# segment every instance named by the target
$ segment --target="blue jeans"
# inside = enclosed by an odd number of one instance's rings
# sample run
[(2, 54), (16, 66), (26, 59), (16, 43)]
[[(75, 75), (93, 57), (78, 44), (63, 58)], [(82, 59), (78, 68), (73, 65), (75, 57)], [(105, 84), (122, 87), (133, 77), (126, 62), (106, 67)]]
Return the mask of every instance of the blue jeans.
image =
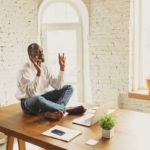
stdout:
[(52, 111), (50, 112), (60, 111), (65, 112), (65, 107), (67, 104), (73, 92), (73, 89), (71, 85), (64, 85), (60, 90), (56, 90), (50, 91), (40, 96), (34, 96), (29, 98), (23, 99), (21, 101), (21, 106), (24, 113), (31, 114), (35, 115), (41, 113), (41, 112)]

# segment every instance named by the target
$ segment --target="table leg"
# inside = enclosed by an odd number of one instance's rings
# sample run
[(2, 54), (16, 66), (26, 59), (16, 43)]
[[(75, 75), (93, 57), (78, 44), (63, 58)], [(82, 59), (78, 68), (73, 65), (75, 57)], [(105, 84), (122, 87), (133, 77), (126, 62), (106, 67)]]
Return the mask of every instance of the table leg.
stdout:
[(22, 139), (17, 139), (18, 143), (19, 150), (26, 150), (25, 141), (21, 140)]
[(13, 150), (14, 137), (12, 136), (8, 136), (7, 139), (7, 143), (6, 150)]

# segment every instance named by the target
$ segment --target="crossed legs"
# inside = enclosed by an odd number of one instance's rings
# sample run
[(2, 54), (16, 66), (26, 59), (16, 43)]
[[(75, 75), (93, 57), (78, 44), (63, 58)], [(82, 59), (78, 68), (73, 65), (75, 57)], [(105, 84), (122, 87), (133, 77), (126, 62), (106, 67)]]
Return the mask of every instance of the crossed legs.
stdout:
[(42, 112), (65, 112), (66, 110), (65, 108), (73, 92), (73, 89), (71, 85), (66, 85), (64, 86), (60, 90), (56, 90), (50, 91), (40, 96), (36, 96), (29, 98), (21, 100), (21, 105), (24, 112), (30, 114), (34, 114), (34, 115), (38, 114)]

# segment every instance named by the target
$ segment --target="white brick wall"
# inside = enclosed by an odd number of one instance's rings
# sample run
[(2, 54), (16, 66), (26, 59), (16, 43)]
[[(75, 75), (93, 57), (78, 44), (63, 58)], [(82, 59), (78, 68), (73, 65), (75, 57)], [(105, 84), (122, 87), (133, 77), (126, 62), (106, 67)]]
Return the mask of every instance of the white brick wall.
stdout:
[(98, 103), (112, 103), (117, 104), (118, 97), (120, 93), (127, 93), (128, 89), (128, 75), (129, 59), (128, 55), (129, 51), (129, 24), (130, 4), (129, 0), (92, 0), (90, 4), (90, 31), (89, 42), (91, 69), (92, 92), (94, 101)]
[(150, 104), (149, 100), (142, 100), (130, 98), (127, 98), (127, 95), (120, 95), (119, 98), (119, 106), (120, 108), (124, 108), (132, 110), (141, 111), (150, 113)]
[(6, 105), (12, 103), (16, 101), (14, 94), (16, 90), (16, 77), (18, 70), (23, 63), (27, 57), (26, 49), (29, 43), (34, 42), (37, 40), (37, 13), (39, 2), (42, 0), (28, 0), (30, 1), (22, 0), (0, 0), (0, 53), (0, 105)]

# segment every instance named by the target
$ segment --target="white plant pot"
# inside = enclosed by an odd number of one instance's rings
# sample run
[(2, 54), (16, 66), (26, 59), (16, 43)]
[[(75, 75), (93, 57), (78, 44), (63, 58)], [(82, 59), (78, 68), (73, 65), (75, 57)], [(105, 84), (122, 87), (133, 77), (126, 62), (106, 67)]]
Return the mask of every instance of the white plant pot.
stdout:
[(112, 138), (114, 135), (114, 128), (113, 128), (110, 130), (102, 129), (102, 137), (107, 138)]

